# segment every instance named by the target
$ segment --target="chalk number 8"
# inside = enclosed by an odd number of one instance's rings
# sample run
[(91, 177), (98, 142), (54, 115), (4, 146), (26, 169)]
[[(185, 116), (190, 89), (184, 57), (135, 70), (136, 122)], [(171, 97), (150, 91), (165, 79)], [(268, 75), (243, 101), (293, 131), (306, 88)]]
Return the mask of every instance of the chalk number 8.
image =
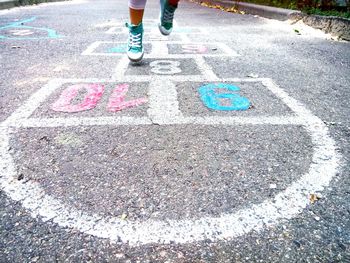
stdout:
[(154, 73), (162, 75), (167, 75), (181, 73), (182, 71), (180, 67), (180, 62), (176, 61), (168, 60), (158, 60), (150, 63), (151, 71)]

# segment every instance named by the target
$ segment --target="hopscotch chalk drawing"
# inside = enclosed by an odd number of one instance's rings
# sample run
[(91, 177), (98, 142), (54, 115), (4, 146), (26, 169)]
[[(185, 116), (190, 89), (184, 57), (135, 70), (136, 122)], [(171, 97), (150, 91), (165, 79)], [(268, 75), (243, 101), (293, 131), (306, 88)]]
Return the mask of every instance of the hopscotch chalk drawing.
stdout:
[[(94, 109), (102, 97), (105, 90), (104, 85), (100, 84), (78, 84), (70, 86), (63, 91), (57, 101), (52, 105), (51, 109), (58, 112), (75, 113), (89, 110)], [(147, 102), (147, 98), (141, 98), (129, 101), (125, 101), (125, 96), (129, 88), (129, 84), (119, 84), (113, 91), (109, 99), (109, 102), (107, 108), (108, 112), (114, 112), (123, 110), (123, 109), (135, 107), (143, 104)], [(72, 104), (72, 102), (78, 95), (80, 90), (85, 90), (86, 94), (82, 102), (78, 104)]]
[[(61, 37), (63, 36), (58, 35), (56, 31), (52, 29), (46, 28), (29, 26), (25, 25), (36, 20), (36, 16), (31, 18), (11, 23), (4, 26), (0, 26), (0, 40), (5, 40), (9, 39), (18, 40), (27, 40), (48, 39), (56, 39)], [(39, 34), (40, 36), (35, 36)]]
[[(215, 84), (210, 84), (203, 86), (199, 88), (199, 92), (202, 100), (207, 107), (214, 110), (226, 111), (245, 110), (249, 109), (250, 105), (251, 105), (250, 100), (246, 98), (239, 95), (238, 92), (240, 89), (236, 86), (228, 84), (222, 83), (217, 83)], [(228, 101), (227, 105), (223, 105), (223, 100)], [(225, 93), (220, 93), (220, 91), (226, 91)], [(233, 93), (228, 93), (227, 91), (231, 92)]]
[[(328, 186), (337, 172), (341, 158), (324, 122), (281, 88), (271, 78), (219, 78), (204, 58), (221, 55), (234, 58), (238, 54), (222, 44), (217, 43), (218, 52), (214, 54), (169, 54), (169, 41), (152, 42), (152, 53), (145, 55), (150, 61), (153, 72), (131, 75), (128, 58), (122, 55), (111, 79), (53, 79), (35, 93), (7, 119), (0, 124), (0, 182), (2, 190), (13, 200), (19, 201), (34, 217), (38, 216), (45, 221), (50, 220), (62, 227), (69, 227), (94, 236), (108, 239), (112, 242), (123, 242), (133, 246), (154, 243), (187, 243), (209, 239), (213, 241), (232, 239), (253, 231), (260, 231), (283, 220), (291, 219), (300, 213), (309, 203), (309, 194), (321, 191)], [(26, 128), (101, 126), (156, 125), (181, 125), (185, 124), (221, 127), (240, 127), (245, 124), (256, 128), (265, 125), (277, 125), (303, 128), (311, 139), (313, 147), (312, 161), (308, 170), (275, 196), (260, 203), (250, 204), (234, 212), (211, 216), (164, 221), (151, 219), (144, 221), (123, 220), (117, 217), (106, 217), (78, 210), (65, 204), (46, 193), (40, 184), (34, 181), (25, 182), (17, 180), (16, 164), (12, 155), (9, 151), (11, 138), (21, 129)], [(197, 88), (198, 96), (206, 106), (215, 110), (246, 110), (249, 106), (250, 100), (242, 95), (245, 90), (239, 90), (240, 85), (249, 85), (260, 84), (264, 89), (289, 108), (288, 114), (278, 115), (273, 111), (271, 115), (253, 116), (240, 116), (240, 112), (234, 116), (228, 115), (222, 116), (208, 115), (192, 116), (183, 113), (178, 99), (177, 84), (185, 85), (195, 83), (206, 83)], [(104, 85), (109, 83), (115, 88), (108, 101), (107, 111), (118, 111), (147, 103), (147, 113), (143, 116), (116, 116), (80, 117), (75, 116), (61, 117), (33, 117), (34, 111), (49, 100), (50, 96), (68, 85), (53, 105), (53, 110), (74, 112), (93, 109), (99, 101), (104, 91)], [(147, 82), (147, 98), (126, 101), (125, 96), (130, 87), (127, 83), (142, 83)], [(95, 50), (102, 42), (94, 42), (82, 55), (108, 56), (113, 54)], [(195, 74), (188, 74), (189, 67), (182, 67), (185, 58), (193, 60), (199, 72)], [(85, 89), (87, 93), (80, 105), (71, 105), (72, 100), (80, 89)], [(186, 45), (193, 44), (185, 42), (175, 44)], [(206, 47), (207, 43), (197, 43)]]

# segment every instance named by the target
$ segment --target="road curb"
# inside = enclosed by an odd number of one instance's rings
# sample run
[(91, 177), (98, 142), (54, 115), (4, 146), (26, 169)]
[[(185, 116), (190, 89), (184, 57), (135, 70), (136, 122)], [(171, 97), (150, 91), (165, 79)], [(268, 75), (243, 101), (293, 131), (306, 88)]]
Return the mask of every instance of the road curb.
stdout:
[[(18, 0), (0, 0), (0, 10), (7, 9), (9, 9), (15, 7), (21, 6), (20, 1)], [(65, 1), (69, 1), (67, 0), (47, 0), (42, 2), (43, 3), (56, 2)]]
[(248, 3), (224, 0), (194, 0), (195, 2), (200, 3), (208, 3), (211, 5), (217, 5), (228, 8), (235, 8), (240, 11), (244, 11), (246, 13), (254, 15), (258, 15), (264, 17), (283, 21), (286, 20), (290, 19), (291, 15), (292, 16), (302, 15), (300, 11), (287, 9), (279, 8)]
[(200, 3), (207, 3), (211, 5), (218, 5), (227, 8), (235, 8), (240, 11), (243, 11), (248, 14), (257, 15), (268, 18), (273, 19), (284, 21), (289, 20), (296, 22), (301, 20), (307, 25), (317, 29), (321, 29), (323, 31), (341, 39), (345, 40), (350, 41), (350, 19), (343, 18), (337, 17), (330, 17), (315, 15), (308, 15), (304, 14), (300, 11), (280, 8), (260, 5), (242, 2), (231, 1), (223, 0), (194, 0), (195, 2)]
[(302, 20), (305, 24), (317, 29), (320, 29), (325, 32), (344, 40), (350, 41), (350, 19), (341, 18), (337, 17), (326, 17), (315, 15), (310, 16), (306, 15), (302, 16)]

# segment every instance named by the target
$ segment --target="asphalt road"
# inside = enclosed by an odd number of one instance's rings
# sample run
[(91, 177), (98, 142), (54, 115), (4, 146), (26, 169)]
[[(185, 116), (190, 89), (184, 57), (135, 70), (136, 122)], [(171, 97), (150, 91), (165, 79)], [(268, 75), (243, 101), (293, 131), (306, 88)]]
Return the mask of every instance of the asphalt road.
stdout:
[(299, 24), (294, 25), (253, 16), (226, 12), (183, 1), (177, 12), (174, 32), (168, 37), (161, 37), (157, 28), (158, 2), (149, 0), (145, 15), (145, 58), (141, 64), (130, 64), (125, 56), (126, 31), (124, 25), (128, 18), (127, 1), (77, 1), (56, 3), (0, 11), (0, 101), (0, 262), (350, 262), (350, 119), (350, 43), (331, 40), (329, 36)]

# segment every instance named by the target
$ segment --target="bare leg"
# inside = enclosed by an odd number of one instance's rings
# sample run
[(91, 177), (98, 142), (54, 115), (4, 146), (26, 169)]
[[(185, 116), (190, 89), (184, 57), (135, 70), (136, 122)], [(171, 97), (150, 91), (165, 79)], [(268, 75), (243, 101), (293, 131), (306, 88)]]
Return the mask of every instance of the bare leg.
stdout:
[(139, 25), (142, 21), (144, 12), (144, 9), (139, 9), (141, 10), (129, 8), (130, 20), (131, 24), (135, 25)]

